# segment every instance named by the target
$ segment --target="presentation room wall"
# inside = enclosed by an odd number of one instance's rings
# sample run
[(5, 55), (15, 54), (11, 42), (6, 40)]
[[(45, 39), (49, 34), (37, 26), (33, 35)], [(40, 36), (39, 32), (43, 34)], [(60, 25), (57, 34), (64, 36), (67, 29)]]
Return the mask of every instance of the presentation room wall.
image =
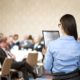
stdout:
[(21, 35), (19, 36), (22, 36), (28, 33), (30, 33), (34, 35), (40, 35), (42, 30), (47, 30), (45, 29), (54, 30), (58, 30), (58, 26), (59, 20), (61, 16), (67, 13), (70, 13), (74, 15), (76, 19), (78, 27), (78, 32), (80, 36), (80, 0), (0, 0), (0, 32), (2, 32), (6, 34), (12, 34), (17, 33)]

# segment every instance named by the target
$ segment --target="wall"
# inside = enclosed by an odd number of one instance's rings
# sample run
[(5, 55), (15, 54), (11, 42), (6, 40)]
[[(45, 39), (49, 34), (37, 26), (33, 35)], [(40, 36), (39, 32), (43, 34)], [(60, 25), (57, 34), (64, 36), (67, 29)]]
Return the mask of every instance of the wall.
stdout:
[(73, 14), (75, 17), (77, 21), (78, 28), (78, 32), (80, 35), (80, 0), (0, 0), (0, 32), (2, 32), (6, 34), (8, 34), (19, 33), (22, 37), (25, 34), (30, 33), (34, 35), (39, 35), (43, 29), (56, 30), (58, 29), (58, 26), (57, 26), (59, 22), (60, 17), (64, 14), (69, 13)]

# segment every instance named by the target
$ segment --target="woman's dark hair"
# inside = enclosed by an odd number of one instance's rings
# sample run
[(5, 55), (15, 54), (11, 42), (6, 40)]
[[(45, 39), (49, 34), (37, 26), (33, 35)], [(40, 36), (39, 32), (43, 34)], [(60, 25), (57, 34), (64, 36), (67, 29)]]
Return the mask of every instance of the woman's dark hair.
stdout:
[(71, 14), (67, 14), (63, 16), (62, 16), (60, 20), (60, 22), (62, 25), (62, 27), (65, 33), (71, 36), (75, 36), (74, 37), (76, 41), (78, 37), (77, 31), (77, 27), (76, 22), (74, 16), (71, 15)]
[(33, 39), (32, 35), (29, 35), (28, 38), (28, 40), (33, 40)]

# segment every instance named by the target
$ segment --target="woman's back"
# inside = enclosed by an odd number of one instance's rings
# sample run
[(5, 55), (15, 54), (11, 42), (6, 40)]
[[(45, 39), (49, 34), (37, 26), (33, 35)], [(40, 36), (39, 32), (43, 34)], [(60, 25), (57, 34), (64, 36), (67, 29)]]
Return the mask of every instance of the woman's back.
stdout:
[[(54, 78), (55, 77), (56, 77), (56, 79), (59, 79), (60, 80), (61, 77), (61, 80), (80, 80), (80, 76), (77, 70), (76, 75), (75, 74), (75, 70), (79, 68), (80, 64), (80, 46), (77, 41), (78, 36), (77, 31), (77, 27), (76, 22), (74, 16), (70, 15), (71, 14), (67, 14), (63, 16), (62, 16), (60, 20), (60, 21), (59, 25), (58, 23), (59, 31), (62, 35), (62, 37), (61, 37), (57, 40), (53, 42), (52, 41), (48, 47), (47, 52), (45, 56), (44, 63), (44, 68), (48, 71), (52, 72), (53, 73), (58, 73), (57, 72), (61, 74), (62, 74), (62, 76), (58, 76), (54, 76), (54, 74), (53, 75), (53, 80)], [(69, 74), (67, 75), (65, 77), (65, 74)], [(61, 73), (63, 72), (64, 74)]]
[(75, 70), (75, 68), (76, 70), (79, 65), (80, 50), (80, 48), (76, 40), (71, 36), (64, 36), (66, 37), (62, 37), (54, 42), (51, 42), (50, 49), (50, 51), (53, 57), (53, 63), (52, 61), (53, 65), (52, 71), (55, 72), (66, 72), (67, 73)]

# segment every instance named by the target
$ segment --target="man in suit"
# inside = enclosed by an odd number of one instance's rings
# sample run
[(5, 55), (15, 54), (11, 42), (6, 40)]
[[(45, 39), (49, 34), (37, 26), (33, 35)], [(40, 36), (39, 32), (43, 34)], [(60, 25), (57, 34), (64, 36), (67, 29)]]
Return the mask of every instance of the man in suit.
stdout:
[(27, 63), (25, 59), (23, 61), (19, 62), (15, 61), (15, 57), (14, 55), (10, 53), (7, 49), (8, 49), (7, 39), (8, 38), (4, 37), (0, 39), (0, 61), (2, 65), (6, 57), (11, 58), (13, 58), (14, 60), (11, 67), (14, 69), (24, 72), (23, 73), (24, 80), (28, 80), (28, 72), (32, 74), (34, 78), (36, 78), (36, 74), (33, 72), (33, 68)]

